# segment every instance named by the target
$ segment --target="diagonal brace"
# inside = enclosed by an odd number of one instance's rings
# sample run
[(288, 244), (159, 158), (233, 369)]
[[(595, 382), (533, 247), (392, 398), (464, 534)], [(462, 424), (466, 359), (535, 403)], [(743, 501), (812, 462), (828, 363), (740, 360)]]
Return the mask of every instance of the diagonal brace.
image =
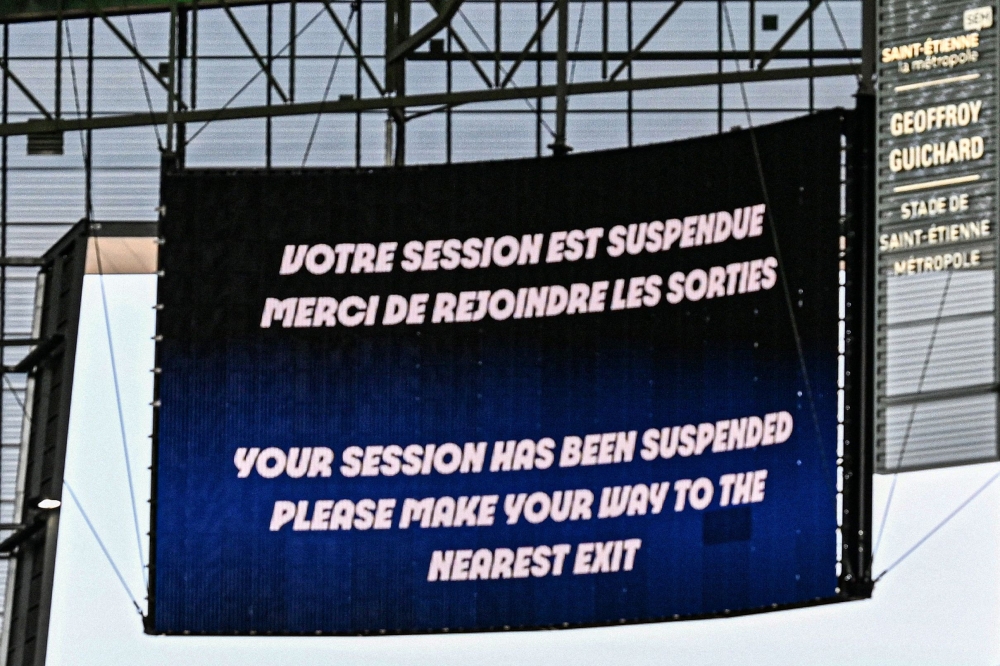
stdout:
[(432, 5), (437, 12), (437, 16), (422, 27), (414, 34), (398, 45), (387, 55), (387, 62), (391, 63), (411, 53), (428, 41), (436, 34), (446, 27), (462, 5), (465, 0), (444, 0), (440, 5), (432, 1)]
[(551, 7), (539, 23), (534, 33), (518, 56), (500, 85), (501, 88), (505, 88), (512, 79), (514, 75), (529, 53), (541, 36), (549, 22), (555, 14), (558, 8), (558, 2), (553, 2)]
[(0, 67), (6, 74), (9, 80), (12, 81), (15, 85), (36, 108), (49, 120), (53, 119), (52, 115), (27, 87), (9, 68), (9, 63), (5, 60), (0, 60)]
[(763, 58), (759, 62), (757, 66), (757, 70), (762, 70), (768, 64), (809, 18), (815, 10), (824, 0), (811, 0), (809, 5), (805, 10), (788, 29)]
[(169, 96), (175, 100), (179, 108), (187, 108), (186, 104), (179, 98), (175, 92), (170, 89), (169, 83), (163, 80), (160, 76), (158, 72), (152, 65), (137, 49), (131, 42), (114, 24), (99, 6), (92, 0), (89, 1), (90, 7), (95, 11), (97, 15), (112, 33), (152, 76), (164, 89)]
[(453, 28), (449, 24), (448, 32), (466, 55), (469, 56), (469, 61), (478, 73), (485, 83), (487, 88), (493, 88), (493, 82), (474, 57), (471, 51), (467, 45)]
[(636, 56), (660, 30), (680, 7), (685, 0), (675, 0), (674, 4), (669, 8), (631, 51), (625, 56), (620, 64), (611, 74), (609, 79), (613, 80), (630, 65)]
[(354, 54), (359, 63), (380, 95), (385, 97), (386, 91), (368, 64), (360, 50), (351, 37), (346, 27), (335, 13), (329, 1), (330, 0), (322, 0), (326, 10), (335, 24), (345, 41)]
[(227, 15), (242, 39), (268, 80), (270, 85), (277, 93), (286, 104), (289, 101), (287, 96), (274, 76), (269, 65), (264, 60), (257, 50), (249, 36), (231, 9), (226, 0), (222, 0), (222, 6)]

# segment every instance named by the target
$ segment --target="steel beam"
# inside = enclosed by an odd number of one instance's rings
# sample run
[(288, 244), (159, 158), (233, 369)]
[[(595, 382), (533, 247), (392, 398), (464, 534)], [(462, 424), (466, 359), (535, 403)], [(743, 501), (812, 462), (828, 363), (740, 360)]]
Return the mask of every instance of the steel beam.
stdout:
[(771, 49), (760, 61), (757, 67), (758, 70), (762, 70), (794, 35), (798, 30), (811, 16), (815, 10), (824, 0), (810, 0), (810, 4), (774, 45)]
[[(556, 85), (544, 85), (526, 88), (504, 89), (496, 88), (468, 91), (434, 93), (396, 97), (330, 100), (325, 102), (298, 103), (275, 107), (255, 106), (180, 111), (175, 114), (175, 122), (208, 122), (226, 120), (303, 115), (322, 113), (352, 113), (412, 107), (446, 105), (451, 107), (469, 104), (556, 96)], [(621, 81), (599, 81), (567, 84), (567, 95), (578, 95), (733, 84), (808, 78), (857, 76), (861, 66), (853, 64), (790, 68), (762, 71), (730, 72), (643, 78)], [(0, 125), (0, 136), (16, 136), (38, 131), (67, 131), (144, 126), (166, 123), (166, 113), (140, 113), (79, 119), (41, 120)]]
[[(402, 166), (405, 162), (406, 125), (405, 104), (385, 106), (388, 111), (386, 130), (386, 160), (397, 166)], [(397, 45), (409, 38), (410, 14), (410, 0), (387, 0), (385, 13), (385, 52), (390, 53)], [(406, 100), (406, 62), (404, 58), (393, 62), (386, 61), (385, 68), (386, 92), (395, 100)], [(392, 141), (392, 132), (395, 128), (395, 142)], [(390, 154), (394, 147), (394, 155)]]
[(549, 147), (557, 157), (567, 154), (572, 148), (566, 144), (566, 125), (568, 105), (567, 57), (568, 49), (568, 21), (569, 9), (568, 0), (557, 0), (558, 11), (556, 93), (556, 129), (553, 143)]
[(859, 85), (859, 93), (870, 95), (875, 95), (874, 81), (875, 75), (875, 66), (877, 47), (876, 27), (877, 21), (876, 0), (862, 0), (862, 28), (861, 69)]
[[(386, 88), (380, 82), (364, 57), (359, 47), (351, 37), (347, 28), (336, 14), (328, 0), (322, 0), (324, 7), (341, 34), (345, 42), (354, 54), (361, 67), (365, 72), (380, 95), (384, 96), (386, 93)], [(289, 43), (294, 44), (296, 40), (294, 39)]]
[(843, 549), (841, 584), (852, 595), (869, 598), (872, 591), (872, 501), (875, 442), (875, 406), (874, 391), (875, 343), (876, 263), (875, 202), (877, 194), (875, 186), (875, 128), (877, 123), (873, 96), (859, 95), (852, 123), (848, 123), (846, 137), (848, 147), (846, 165), (847, 189), (845, 226), (847, 282), (845, 289), (847, 304), (845, 321), (847, 341), (845, 389), (852, 398), (848, 402), (859, 407), (853, 414), (847, 409), (844, 420), (843, 457), (845, 470), (855, 469), (855, 474), (845, 473), (843, 480), (844, 502), (841, 527), (844, 544), (851, 542), (855, 547)]
[[(469, 61), (480, 76), (488, 88), (494, 87), (493, 82), (483, 68), (479, 65), (478, 60), (469, 58)], [(448, 33), (454, 41), (466, 55), (470, 55), (472, 52), (461, 37), (457, 33), (453, 28), (449, 26)], [(496, 55), (490, 55), (488, 59), (493, 60)]]
[(145, 57), (138, 50), (137, 46), (132, 44), (128, 38), (112, 23), (107, 15), (94, 2), (90, 2), (96, 14), (114, 35), (140, 64), (143, 68), (147, 70), (166, 92), (168, 96), (173, 97), (179, 108), (187, 108), (182, 100), (177, 97), (170, 87), (169, 82), (164, 81), (159, 75), (159, 73)]
[(18, 77), (10, 70), (8, 62), (4, 59), (0, 59), (0, 67), (7, 76), (8, 80), (14, 83), (15, 85), (36, 108), (48, 119), (52, 119), (53, 116)]
[(224, 10), (228, 17), (268, 80), (269, 84), (278, 94), (282, 99), (283, 102), (289, 102), (288, 97), (274, 76), (270, 67), (257, 50), (252, 41), (226, 1), (222, 0), (222, 5)]
[(609, 78), (614, 81), (620, 73), (625, 70), (628, 66), (649, 42), (667, 22), (680, 7), (685, 0), (675, 0), (674, 4), (668, 9), (633, 49), (628, 52), (619, 65), (611, 74)]
[[(176, 77), (179, 62), (177, 58), (178, 20), (177, 0), (171, 0), (171, 9), (169, 23), (169, 52), (168, 61), (169, 65), (168, 82), (168, 89), (173, 92), (176, 88)], [(167, 152), (174, 152), (175, 110), (174, 95), (170, 94), (167, 99), (166, 147)]]
[(4, 373), (24, 373), (31, 372), (46, 359), (57, 351), (65, 341), (64, 335), (60, 333), (56, 333), (35, 345), (29, 353), (14, 366), (4, 366)]
[[(512, 70), (524, 62), (555, 61), (558, 56), (555, 51), (535, 52), (526, 49), (519, 52), (509, 51), (494, 52), (490, 51), (477, 51), (457, 53), (438, 53), (422, 52), (411, 54), (406, 60), (411, 61), (453, 62), (470, 61), (492, 61), (498, 58), (502, 62), (515, 61)], [(738, 60), (746, 60), (755, 56), (755, 51), (739, 50), (737, 51), (726, 51), (720, 54), (716, 51), (651, 51), (633, 52), (632, 61), (691, 61), (695, 62), (704, 61), (715, 63), (720, 58), (727, 61)], [(815, 60), (858, 60), (862, 53), (860, 49), (827, 49), (810, 51), (806, 49), (780, 51), (774, 55), (774, 60), (805, 60), (811, 58)], [(624, 51), (610, 51), (606, 53), (599, 51), (570, 51), (567, 55), (568, 61), (603, 61), (606, 57), (610, 60), (620, 60), (626, 58), (630, 52)], [(549, 11), (548, 19), (555, 14), (555, 7)], [(533, 41), (529, 47), (535, 46)]]
[(410, 54), (429, 40), (435, 35), (449, 25), (451, 20), (463, 4), (464, 0), (445, 0), (440, 5), (430, 2), (437, 12), (437, 16), (422, 27), (414, 34), (398, 44), (387, 54), (387, 62), (391, 63)]

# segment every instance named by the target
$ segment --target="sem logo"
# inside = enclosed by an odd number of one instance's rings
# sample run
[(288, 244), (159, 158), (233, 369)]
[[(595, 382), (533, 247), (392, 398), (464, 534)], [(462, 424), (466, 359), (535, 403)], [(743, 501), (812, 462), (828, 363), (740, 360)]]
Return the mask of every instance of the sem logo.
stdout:
[(963, 26), (966, 31), (978, 31), (989, 28), (993, 25), (993, 11), (992, 7), (989, 6), (966, 10), (963, 16)]

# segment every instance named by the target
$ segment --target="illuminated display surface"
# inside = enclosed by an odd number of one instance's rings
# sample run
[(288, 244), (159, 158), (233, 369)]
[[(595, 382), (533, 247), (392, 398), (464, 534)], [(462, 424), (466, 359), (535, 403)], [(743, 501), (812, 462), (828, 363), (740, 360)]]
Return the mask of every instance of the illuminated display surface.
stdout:
[(756, 130), (767, 193), (763, 192), (748, 132), (558, 159), (358, 171), (182, 172), (165, 178), (159, 334), (151, 631), (171, 633), (361, 633), (478, 630), (611, 624), (764, 610), (838, 599), (838, 292), (841, 115), (828, 113)]

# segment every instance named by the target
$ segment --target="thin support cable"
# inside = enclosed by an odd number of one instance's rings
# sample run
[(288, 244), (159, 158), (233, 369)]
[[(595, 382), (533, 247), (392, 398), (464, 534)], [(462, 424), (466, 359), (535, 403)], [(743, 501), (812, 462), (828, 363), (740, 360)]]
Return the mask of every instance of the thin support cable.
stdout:
[(901, 556), (878, 575), (873, 582), (877, 583), (888, 573), (904, 561), (914, 552), (963, 510), (967, 506), (992, 484), (998, 478), (1000, 478), (1000, 472), (997, 472), (947, 516), (912, 546)]
[(94, 237), (95, 251), (105, 324), (106, 328), (111, 368), (115, 392), (121, 438), (123, 448), (136, 540), (143, 579), (148, 588), (148, 576), (146, 568), (138, 517), (135, 493), (122, 404), (112, 336), (108, 304), (106, 294), (100, 247), (99, 237)]
[[(947, 297), (954, 271), (948, 271), (932, 329), (927, 350), (918, 380), (917, 393), (922, 393), (931, 357), (933, 352)], [(894, 475), (883, 514), (880, 523), (880, 527), (872, 553), (873, 561), (883, 537), (886, 523), (892, 503), (899, 476), (899, 470)], [(897, 470), (901, 467), (910, 436), (917, 407), (914, 403), (911, 407), (896, 463)]]
[[(784, 294), (791, 325), (804, 385), (810, 407), (814, 427), (825, 467), (826, 463), (825, 451), (822, 445), (822, 436), (810, 378), (807, 367), (801, 338), (794, 312), (791, 294), (783, 262), (764, 176), (760, 154), (753, 123), (745, 83), (741, 80), (739, 84), (746, 117), (760, 185), (764, 199), (777, 260)], [(722, 1), (722, 6), (732, 47), (735, 51), (735, 39), (727, 3)], [(737, 72), (741, 74), (740, 60), (734, 60)]]
[[(144, 69), (141, 62), (137, 61), (141, 80), (151, 119), (155, 119), (155, 115), (147, 82)], [(132, 22), (131, 15), (126, 16), (132, 42), (132, 47), (137, 54), (138, 50), (137, 40)], [(163, 152), (164, 146), (161, 140), (158, 124), (153, 123), (153, 126), (159, 150)]]
[[(75, 104), (78, 119), (83, 119), (83, 114), (81, 108), (80, 98), (73, 54), (71, 35), (69, 23), (65, 23), (65, 28), (68, 51)], [(81, 152), (85, 168), (88, 162), (88, 153), (84, 133), (82, 130), (78, 133), (81, 146)], [(92, 206), (89, 198), (85, 196), (84, 206), (87, 219), (92, 219)]]
[[(280, 50), (275, 53), (273, 57), (276, 58), (286, 51), (298, 37), (302, 35), (326, 10), (321, 8)], [(239, 90), (231, 96), (221, 108), (217, 110), (217, 115), (226, 109), (244, 92), (253, 84), (253, 82), (263, 74), (263, 70), (259, 69), (251, 78), (247, 80)], [(185, 146), (189, 145), (193, 140), (213, 122), (218, 118), (216, 117), (205, 121), (184, 143)]]
[(83, 507), (77, 496), (68, 482), (64, 479), (63, 484), (67, 490), (90, 531), (111, 567), (136, 610), (141, 618), (145, 616), (140, 606), (126, 581), (100, 536)]
[[(346, 31), (350, 29), (355, 13), (355, 6), (352, 4), (345, 30), (345, 35), (341, 40), (324, 92), (323, 99), (324, 104), (327, 101), (346, 41)], [(305, 168), (322, 116), (322, 112), (318, 112), (305, 150), (301, 166)]]
[[(778, 266), (781, 283), (796, 349), (799, 367), (811, 415), (820, 457), (820, 462), (828, 488), (833, 495), (837, 493), (833, 472), (824, 445), (810, 377), (807, 366), (801, 337), (794, 311), (791, 293), (786, 274), (763, 171), (761, 159), (745, 84), (741, 79), (739, 85), (747, 121), (756, 168), (763, 197)], [(735, 38), (727, 3), (724, 0), (721, 4), (732, 49), (736, 50)], [(737, 73), (741, 73), (740, 61), (736, 59), (735, 64)]]
[[(825, 5), (833, 26), (841, 45), (845, 52), (848, 50), (846, 42), (829, 0), (824, 0)], [(853, 56), (847, 55), (848, 62), (852, 65), (854, 64)], [(860, 83), (862, 79), (860, 72), (857, 75), (858, 82)]]

